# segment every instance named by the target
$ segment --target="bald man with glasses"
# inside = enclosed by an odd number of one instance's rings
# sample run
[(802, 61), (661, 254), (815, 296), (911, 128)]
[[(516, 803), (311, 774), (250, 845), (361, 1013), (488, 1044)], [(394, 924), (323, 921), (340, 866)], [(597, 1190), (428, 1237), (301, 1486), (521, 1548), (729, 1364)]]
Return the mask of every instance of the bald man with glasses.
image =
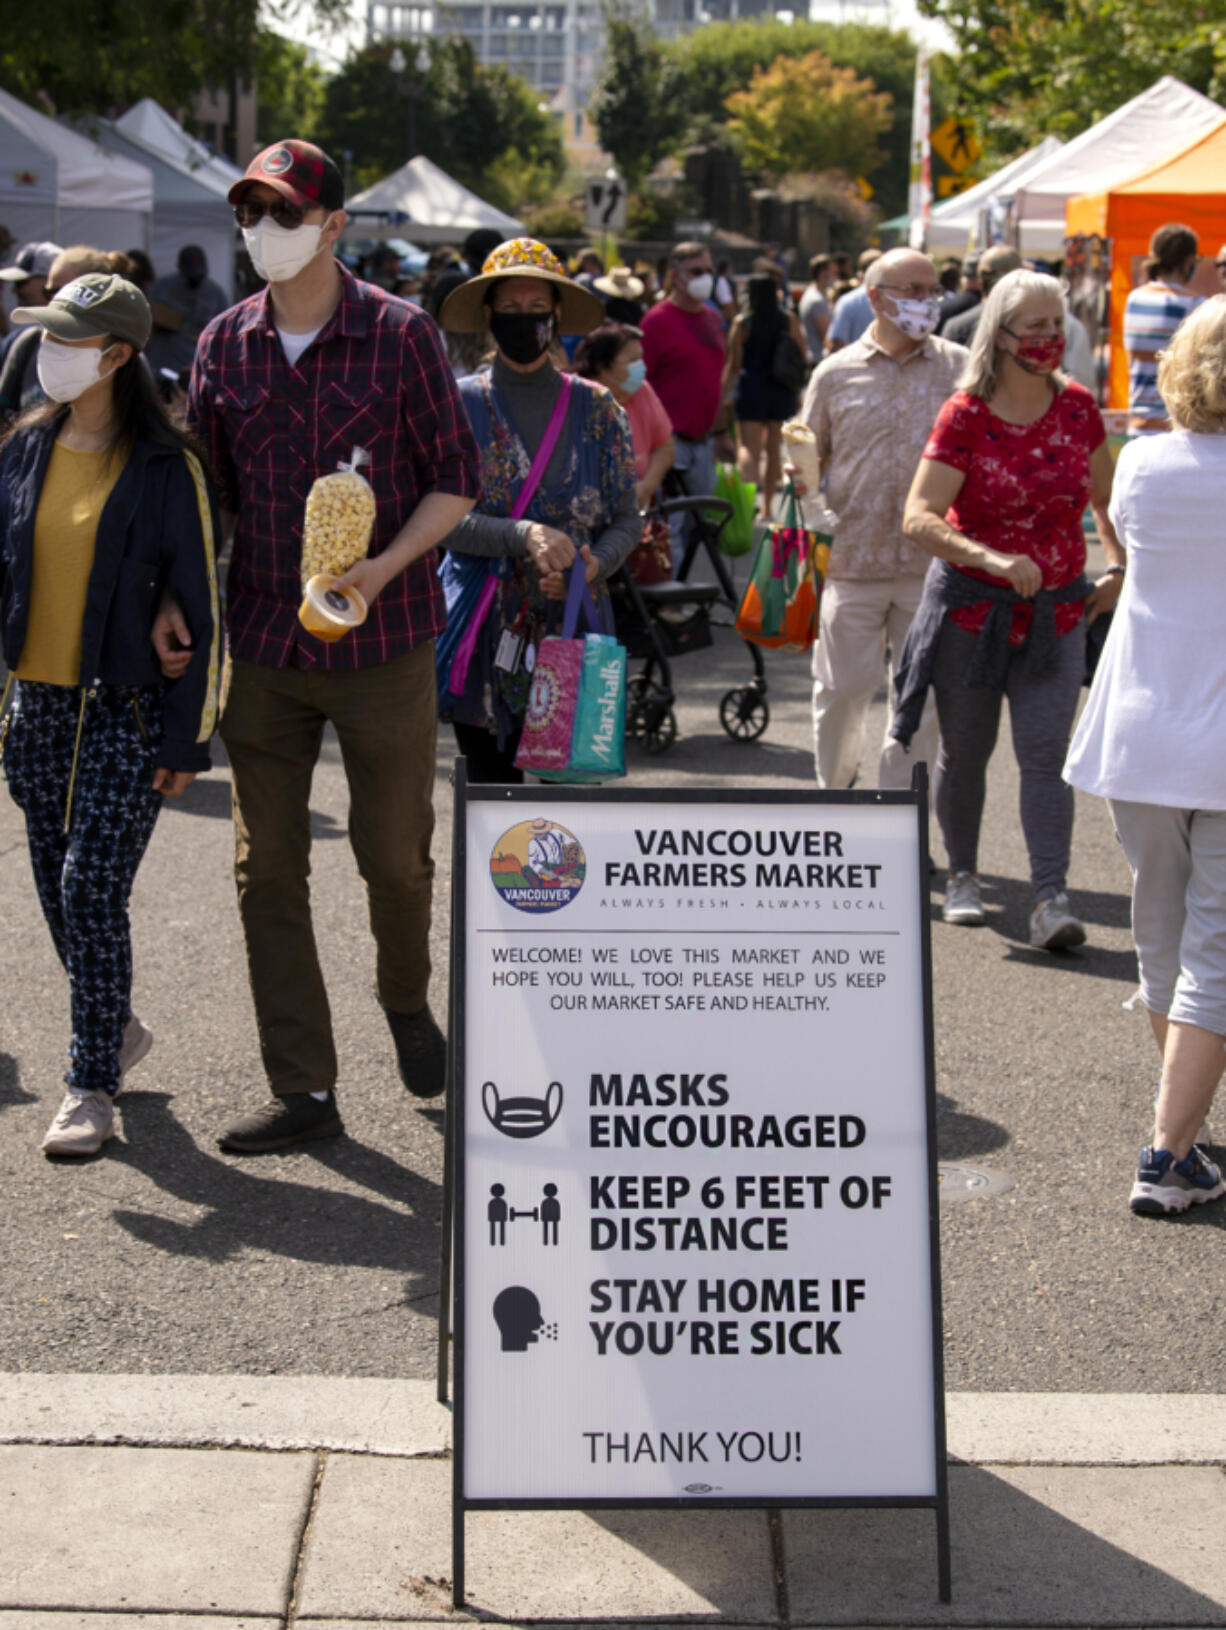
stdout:
[[(915, 251), (900, 248), (883, 255), (866, 270), (865, 285), (874, 320), (862, 336), (826, 359), (811, 376), (801, 415), (816, 434), (827, 502), (838, 518), (822, 604), (821, 635), (813, 652), (815, 768), (820, 788), (849, 788), (858, 777), (869, 705), (882, 682), (888, 650), (892, 693), (893, 667), (919, 602), (929, 557), (902, 534), (902, 514), (910, 484), (939, 409), (953, 391), (969, 353), (934, 333), (944, 292), (931, 259)], [(934, 707), (928, 707), (909, 754), (890, 738), (888, 717), (876, 775), (878, 788), (907, 788), (915, 761), (935, 762), (938, 735)]]

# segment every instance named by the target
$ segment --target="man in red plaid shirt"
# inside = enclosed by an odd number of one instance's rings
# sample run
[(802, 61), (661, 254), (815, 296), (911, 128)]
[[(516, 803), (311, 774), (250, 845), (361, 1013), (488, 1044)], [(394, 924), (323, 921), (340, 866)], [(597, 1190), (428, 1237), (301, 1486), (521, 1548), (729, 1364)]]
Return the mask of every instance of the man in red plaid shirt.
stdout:
[[(215, 472), (222, 506), (234, 516), (233, 551), (227, 583), (228, 653), (223, 677), (221, 733), (232, 769), (238, 894), (265, 1070), (273, 1101), (233, 1122), (219, 1142), (228, 1152), (254, 1154), (342, 1132), (334, 1094), (337, 1062), (309, 906), (309, 789), (326, 722), (336, 729), (349, 785), (351, 842), (366, 887), (377, 954), (377, 983), (405, 1085), (422, 1099), (443, 1091), (446, 1048), (427, 1004), (436, 718), (433, 642), (446, 620), (436, 574), (435, 545), (463, 518), (479, 493), (478, 454), (435, 325), (420, 309), (354, 279), (333, 255), (345, 221), (342, 178), (331, 158), (309, 143), (289, 139), (260, 153), (228, 194), (254, 265), (270, 286), (212, 321), (200, 338), (189, 391), (190, 416)], [(300, 625), (302, 525), (307, 494), (314, 478), (333, 472), (359, 446), (371, 457), (361, 470), (376, 492), (377, 516), (368, 555), (337, 582), (357, 589), (370, 607), (367, 621), (335, 643), (322, 643)], [(173, 610), (154, 632), (160, 652), (172, 645)]]

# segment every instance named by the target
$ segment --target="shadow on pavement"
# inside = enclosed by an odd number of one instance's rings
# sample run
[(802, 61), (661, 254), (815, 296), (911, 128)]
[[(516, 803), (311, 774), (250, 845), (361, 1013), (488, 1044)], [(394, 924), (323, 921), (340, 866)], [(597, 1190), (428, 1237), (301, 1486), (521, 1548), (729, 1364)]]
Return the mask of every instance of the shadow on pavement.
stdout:
[[(172, 814), (179, 814), (209, 819), (229, 820), (231, 816), (231, 784), (229, 779), (200, 776), (188, 788), (180, 799), (165, 801), (165, 812)], [(326, 813), (314, 810), (309, 813), (312, 838), (330, 839), (347, 835), (345, 826)]]
[[(228, 1261), (244, 1250), (257, 1250), (307, 1262), (405, 1271), (433, 1291), (437, 1285), (441, 1192), (437, 1184), (375, 1150), (350, 1139), (244, 1160), (205, 1153), (173, 1117), (168, 1094), (124, 1091), (124, 1116), (134, 1127), (131, 1140), (110, 1144), (110, 1158), (132, 1166), (174, 1199), (204, 1209), (204, 1215), (185, 1223), (150, 1212), (116, 1209), (114, 1220), (136, 1239), (171, 1254), (217, 1262)], [(411, 1209), (411, 1216), (368, 1198), (283, 1178), (285, 1160), (323, 1164), (355, 1183)]]
[[(1191, 1521), (1178, 1496), (1207, 1498), (1214, 1469), (1187, 1477), (1186, 1469), (1148, 1468), (1140, 1473), (1108, 1468), (1016, 1468), (998, 1471), (957, 1465), (950, 1468), (953, 1601), (944, 1607), (937, 1600), (935, 1522), (930, 1512), (788, 1512), (784, 1532), (790, 1621), (794, 1625), (878, 1624), (1091, 1626), (1096, 1625), (1222, 1625), (1226, 1607), (1217, 1589), (1212, 1597), (1190, 1587), (1183, 1579), (1208, 1575), (1215, 1588), (1222, 1576), (1205, 1551), (1216, 1517), (1208, 1511)], [(1145, 1560), (1163, 1556), (1166, 1568)]]
[(0, 1052), (0, 1110), (38, 1101), (38, 1095), (26, 1091), (20, 1084), (20, 1069), (16, 1059), (7, 1053)]
[(937, 1136), (938, 1158), (944, 1160), (963, 1159), (985, 1155), (1007, 1145), (1010, 1141), (1010, 1134), (1004, 1126), (980, 1116), (959, 1112), (956, 1106), (958, 1101), (945, 1094), (937, 1093)]

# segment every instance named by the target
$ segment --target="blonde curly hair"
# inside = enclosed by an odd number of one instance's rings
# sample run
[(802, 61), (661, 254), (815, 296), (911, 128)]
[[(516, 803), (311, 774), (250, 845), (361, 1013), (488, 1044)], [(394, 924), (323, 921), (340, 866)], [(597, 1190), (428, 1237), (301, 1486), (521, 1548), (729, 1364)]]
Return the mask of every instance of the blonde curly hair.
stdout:
[(1158, 388), (1173, 424), (1191, 432), (1226, 433), (1226, 294), (1210, 297), (1185, 318), (1164, 351), (1159, 353)]

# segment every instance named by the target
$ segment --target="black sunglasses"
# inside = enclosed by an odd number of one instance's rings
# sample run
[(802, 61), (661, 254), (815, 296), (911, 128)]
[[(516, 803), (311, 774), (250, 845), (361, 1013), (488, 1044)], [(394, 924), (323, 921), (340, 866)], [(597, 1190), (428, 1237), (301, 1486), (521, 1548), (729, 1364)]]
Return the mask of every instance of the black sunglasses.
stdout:
[(272, 203), (266, 204), (257, 200), (244, 200), (234, 204), (234, 218), (241, 229), (253, 229), (267, 214), (276, 225), (291, 230), (302, 225), (305, 213), (302, 207), (285, 198), (278, 196)]

